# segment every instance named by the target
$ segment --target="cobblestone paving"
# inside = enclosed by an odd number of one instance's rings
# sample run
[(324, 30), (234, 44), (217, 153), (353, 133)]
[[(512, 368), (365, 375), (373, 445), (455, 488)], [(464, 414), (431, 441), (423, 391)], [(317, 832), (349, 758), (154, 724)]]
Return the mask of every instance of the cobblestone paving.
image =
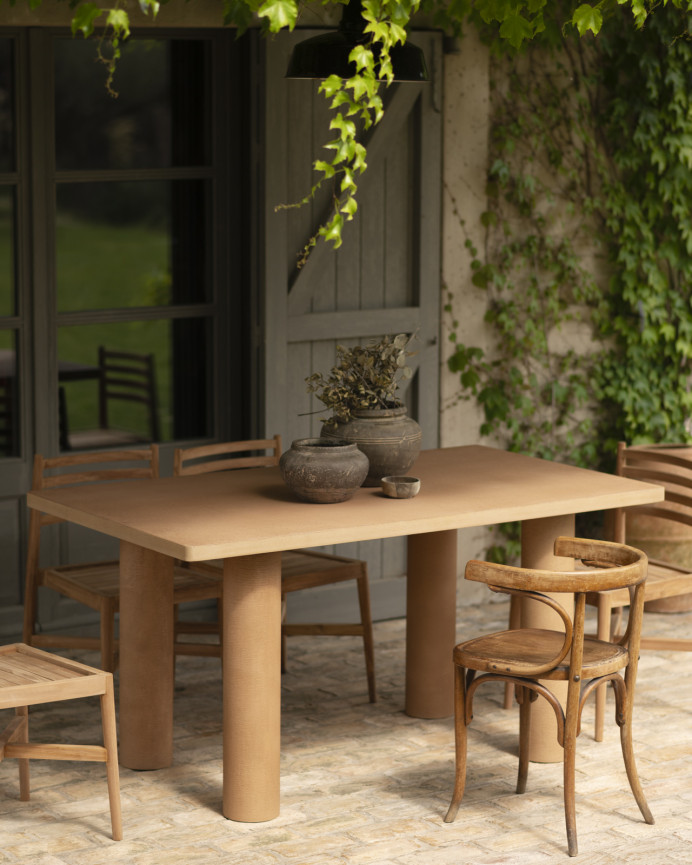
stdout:
[[(480, 689), (469, 744), (469, 771), (466, 795), (454, 825), (443, 824), (453, 779), (453, 727), (451, 719), (425, 722), (402, 714), (405, 623), (399, 620), (376, 624), (376, 656), (379, 702), (368, 704), (360, 644), (355, 638), (295, 638), (289, 641), (289, 672), (283, 677), (282, 808), (278, 819), (262, 824), (237, 824), (221, 817), (221, 730), (220, 667), (214, 659), (180, 658), (177, 663), (173, 767), (155, 772), (121, 771), (125, 841), (111, 842), (104, 770), (97, 764), (33, 763), (31, 803), (19, 803), (16, 761), (0, 762), (0, 863), (15, 865), (212, 865), (525, 865), (567, 861), (560, 764), (531, 764), (527, 794), (515, 796), (517, 712), (502, 710), (500, 689)], [(656, 824), (644, 824), (627, 784), (610, 704), (604, 743), (593, 741), (593, 710), (587, 706), (577, 759), (577, 817), (582, 865), (689, 865), (692, 861), (692, 653), (645, 652), (640, 665), (634, 735), (640, 775)], [(39, 706), (32, 713), (32, 739), (46, 742), (57, 728), (68, 742), (99, 741), (98, 703)], [(498, 603), (459, 609), (459, 638), (506, 626), (507, 605)], [(646, 616), (649, 633), (692, 628), (692, 614)], [(74, 656), (93, 664), (96, 656), (77, 652)]]

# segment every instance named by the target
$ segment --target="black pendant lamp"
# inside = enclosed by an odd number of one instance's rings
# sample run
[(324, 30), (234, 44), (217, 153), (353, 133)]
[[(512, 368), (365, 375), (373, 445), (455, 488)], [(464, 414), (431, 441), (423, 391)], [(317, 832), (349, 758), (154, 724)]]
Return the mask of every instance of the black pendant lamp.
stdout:
[[(361, 0), (349, 0), (343, 11), (341, 20), (337, 30), (305, 40), (294, 47), (285, 78), (310, 78), (325, 79), (331, 75), (336, 75), (344, 79), (351, 78), (357, 71), (355, 63), (349, 61), (349, 53), (357, 46), (369, 42), (370, 34), (364, 32), (366, 23), (361, 14)], [(423, 51), (416, 46), (407, 44), (392, 47), (390, 52), (395, 82), (423, 82), (429, 80)], [(377, 48), (375, 44), (375, 56), (377, 61)]]

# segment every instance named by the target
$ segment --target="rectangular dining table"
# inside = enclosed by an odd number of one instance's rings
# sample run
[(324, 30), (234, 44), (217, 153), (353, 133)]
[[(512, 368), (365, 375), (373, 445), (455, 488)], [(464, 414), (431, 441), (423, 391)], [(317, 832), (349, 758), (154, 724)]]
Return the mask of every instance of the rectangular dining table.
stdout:
[[(422, 480), (419, 495), (409, 499), (387, 499), (379, 488), (360, 488), (347, 502), (317, 505), (298, 501), (284, 484), (278, 468), (256, 468), (183, 477), (89, 485), (28, 493), (29, 506), (120, 539), (120, 762), (130, 769), (157, 769), (172, 764), (173, 694), (173, 561), (223, 560), (223, 814), (229, 819), (252, 822), (270, 820), (280, 813), (279, 757), (280, 747), (281, 551), (407, 535), (407, 610), (405, 711), (416, 718), (442, 718), (453, 712), (453, 669), (451, 654), (456, 637), (457, 529), (522, 520), (522, 563), (526, 566), (567, 570), (572, 564), (552, 556), (554, 537), (574, 534), (574, 514), (663, 500), (662, 487), (476, 445), (422, 451), (411, 472)], [(537, 732), (531, 759), (554, 759), (540, 754), (547, 736)]]

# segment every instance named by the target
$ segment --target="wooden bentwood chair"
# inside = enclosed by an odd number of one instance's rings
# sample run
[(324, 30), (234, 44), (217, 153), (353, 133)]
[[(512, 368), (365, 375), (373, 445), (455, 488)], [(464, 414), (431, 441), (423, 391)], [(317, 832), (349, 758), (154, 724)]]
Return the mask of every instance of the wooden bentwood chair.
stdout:
[[(491, 590), (546, 604), (560, 615), (565, 632), (540, 629), (514, 629), (483, 636), (459, 644), (454, 648), (456, 770), (454, 791), (445, 822), (454, 821), (465, 789), (467, 750), (467, 726), (471, 722), (474, 691), (480, 684), (497, 681), (514, 684), (520, 707), (518, 794), (526, 790), (531, 703), (541, 695), (552, 705), (557, 721), (557, 736), (564, 755), (564, 801), (569, 856), (578, 855), (575, 808), (575, 767), (576, 739), (580, 731), (581, 714), (586, 699), (601, 683), (612, 682), (616, 698), (616, 721), (620, 728), (621, 744), (629, 784), (646, 823), (654, 822), (641, 788), (634, 759), (631, 728), (647, 565), (645, 553), (622, 544), (561, 537), (555, 541), (554, 555), (581, 560), (586, 569), (563, 572), (541, 571), (477, 561), (467, 563), (465, 578), (486, 583)], [(617, 643), (584, 636), (586, 592), (628, 589), (632, 597), (627, 631)], [(574, 593), (575, 609), (573, 620), (556, 600), (543, 593)], [(567, 681), (566, 709), (542, 681)]]
[[(627, 513), (633, 518), (641, 516), (658, 520), (656, 531), (662, 536), (668, 533), (674, 536), (675, 528), (692, 526), (692, 460), (682, 454), (692, 452), (688, 446), (672, 445), (649, 445), (628, 447), (622, 441), (618, 446), (616, 473), (621, 476), (662, 485), (665, 489), (665, 500), (659, 503), (615, 510), (613, 541), (624, 544), (627, 532)], [(650, 556), (648, 574), (644, 593), (645, 603), (678, 597), (692, 592), (692, 574), (689, 570), (690, 564), (668, 562)], [(598, 638), (607, 639), (619, 632), (622, 609), (630, 604), (629, 593), (624, 589), (612, 589), (608, 591), (588, 592), (586, 601), (598, 608)], [(646, 649), (692, 651), (692, 636), (685, 638), (654, 638), (642, 635), (641, 647)], [(603, 686), (598, 690), (596, 698), (595, 737), (597, 741), (602, 741), (607, 687)]]
[[(47, 566), (40, 563), (40, 549), (42, 530), (45, 526), (65, 521), (32, 509), (30, 515), (25, 591), (23, 641), (31, 647), (100, 649), (102, 669), (113, 672), (116, 668), (118, 643), (114, 634), (115, 615), (119, 610), (119, 564), (118, 560), (76, 564)], [(34, 461), (32, 490), (40, 490), (99, 482), (151, 479), (158, 477), (159, 469), (158, 447), (152, 444), (149, 448), (72, 454), (51, 458), (36, 455)], [(38, 588), (45, 586), (100, 613), (100, 637), (94, 638), (67, 634), (42, 632), (38, 623)], [(174, 568), (174, 604), (219, 598), (221, 593), (219, 581), (215, 577), (177, 564)], [(178, 642), (176, 633), (175, 654), (210, 655), (220, 657), (220, 646)]]
[[(288, 593), (351, 580), (356, 580), (361, 619), (360, 623), (344, 624), (282, 624), (282, 673), (286, 668), (286, 637), (297, 635), (355, 635), (363, 638), (369, 697), (370, 702), (376, 702), (376, 690), (374, 660), (374, 648), (367, 567), (365, 562), (350, 558), (307, 550), (282, 552), (282, 602)], [(278, 465), (282, 450), (281, 437), (277, 435), (272, 438), (221, 443), (176, 450), (174, 456), (174, 475), (178, 476), (253, 467), (268, 467)], [(223, 562), (194, 563), (195, 569), (201, 569), (220, 580), (223, 570)]]
[[(15, 717), (4, 731), (0, 731), (0, 762), (5, 758), (16, 758), (19, 762), (20, 800), (30, 800), (29, 759), (105, 762), (106, 770), (113, 841), (122, 840), (122, 826), (118, 768), (116, 724), (112, 674), (20, 644), (0, 646), (0, 709), (15, 708)], [(82, 698), (96, 695), (100, 696), (104, 746), (86, 745), (29, 743), (28, 724), (28, 707), (37, 704)]]

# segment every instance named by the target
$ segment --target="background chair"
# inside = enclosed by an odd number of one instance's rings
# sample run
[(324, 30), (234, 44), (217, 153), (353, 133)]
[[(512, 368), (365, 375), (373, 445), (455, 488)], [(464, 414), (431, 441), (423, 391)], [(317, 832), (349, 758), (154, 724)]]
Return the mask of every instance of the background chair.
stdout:
[[(30, 515), (24, 609), (24, 641), (27, 645), (43, 647), (100, 649), (101, 665), (104, 670), (115, 671), (117, 664), (117, 643), (114, 633), (115, 614), (119, 611), (119, 562), (115, 560), (83, 564), (46, 566), (40, 564), (40, 549), (42, 530), (47, 525), (63, 522), (60, 518), (48, 516), (32, 509)], [(70, 485), (152, 478), (158, 477), (158, 448), (154, 444), (150, 448), (70, 454), (52, 458), (35, 455), (32, 488), (38, 490)], [(98, 639), (75, 635), (43, 633), (37, 627), (38, 589), (45, 586), (95, 610), (100, 614), (100, 635)], [(220, 598), (221, 588), (217, 578), (180, 565), (174, 567), (174, 604)], [(176, 638), (175, 654), (220, 655), (220, 645), (180, 643)]]
[[(20, 644), (0, 646), (0, 709), (16, 708), (15, 718), (0, 735), (0, 762), (5, 757), (19, 759), (20, 800), (28, 801), (30, 797), (29, 759), (93, 761), (106, 763), (106, 769), (113, 840), (122, 840), (122, 827), (117, 749), (116, 723), (112, 674)], [(28, 726), (28, 706), (44, 703), (75, 699), (96, 695), (100, 696), (104, 746), (85, 745), (29, 743)]]
[[(282, 624), (282, 671), (285, 671), (286, 661), (285, 641), (287, 636), (300, 635), (355, 635), (363, 638), (369, 697), (371, 702), (376, 702), (376, 691), (374, 665), (374, 648), (367, 567), (365, 562), (349, 558), (306, 550), (282, 552), (282, 592), (284, 601), (287, 594), (295, 591), (329, 585), (348, 580), (356, 580), (361, 618), (360, 623), (344, 624)], [(281, 455), (281, 437), (277, 435), (270, 439), (250, 440), (209, 445), (176, 450), (174, 456), (174, 475), (188, 475), (241, 468), (277, 466)], [(203, 568), (220, 578), (222, 571), (222, 562), (194, 563), (196, 569)]]
[[(454, 821), (465, 789), (467, 742), (466, 729), (473, 716), (473, 697), (478, 686), (487, 682), (513, 683), (520, 705), (519, 762), (517, 793), (525, 793), (529, 759), (528, 748), (532, 701), (542, 695), (555, 710), (558, 739), (564, 754), (564, 800), (569, 856), (577, 855), (575, 800), (575, 764), (576, 744), (584, 701), (601, 682), (611, 682), (615, 690), (622, 751), (630, 786), (646, 823), (654, 822), (643, 794), (634, 761), (631, 724), (647, 566), (647, 558), (641, 551), (621, 544), (570, 538), (557, 538), (554, 548), (555, 555), (581, 560), (586, 569), (569, 572), (540, 571), (471, 560), (466, 567), (465, 578), (486, 583), (491, 590), (546, 604), (559, 614), (565, 631), (538, 629), (514, 629), (472, 639), (455, 647), (453, 655), (455, 670), (455, 720), (456, 766), (454, 793), (444, 822)], [(631, 589), (633, 594), (627, 632), (615, 643), (584, 636), (586, 592)], [(560, 603), (543, 593), (574, 592), (575, 608), (573, 621)], [(565, 710), (542, 681), (567, 681), (567, 698)]]
[[(109, 350), (100, 345), (98, 350), (99, 362), (98, 396), (99, 428), (67, 432), (67, 443), (70, 450), (89, 449), (104, 447), (118, 447), (140, 442), (160, 442), (158, 402), (153, 354), (140, 354)], [(112, 425), (111, 402), (144, 407), (145, 424), (141, 432), (117, 428)], [(61, 405), (61, 417), (63, 424), (67, 426), (67, 411), (63, 398)]]
[[(627, 514), (653, 517), (660, 521), (658, 530), (665, 534), (667, 527), (677, 525), (692, 526), (692, 460), (678, 453), (679, 445), (652, 445), (628, 447), (624, 442), (619, 442), (616, 469), (618, 475), (661, 485), (665, 488), (665, 501), (655, 504), (616, 510), (614, 516), (614, 541), (624, 544), (627, 533)], [(647, 580), (644, 592), (645, 603), (692, 594), (692, 573), (683, 565), (650, 557)], [(598, 637), (605, 640), (617, 635), (623, 607), (629, 606), (629, 593), (622, 588), (608, 591), (591, 592), (587, 594), (587, 603), (596, 606), (598, 611)], [(692, 651), (692, 637), (655, 638), (642, 635), (641, 648), (664, 650)], [(607, 688), (603, 686), (597, 693), (596, 704), (595, 737), (597, 741), (602, 741)]]

